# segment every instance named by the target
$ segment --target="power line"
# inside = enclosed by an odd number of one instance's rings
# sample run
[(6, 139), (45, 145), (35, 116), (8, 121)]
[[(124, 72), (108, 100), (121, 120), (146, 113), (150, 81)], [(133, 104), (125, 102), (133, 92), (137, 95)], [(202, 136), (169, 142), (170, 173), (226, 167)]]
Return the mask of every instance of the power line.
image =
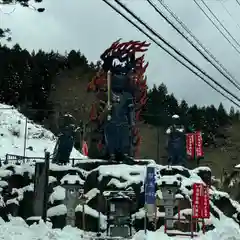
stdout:
[(240, 29), (240, 26), (236, 21), (230, 12), (221, 0), (220, 2), (222, 6), (231, 18), (238, 28)]
[(200, 5), (197, 1), (198, 0), (193, 0), (198, 7), (202, 12), (215, 27), (221, 34), (229, 43), (240, 55), (240, 52), (236, 47), (226, 36), (222, 31), (217, 25), (208, 15)]
[(212, 84), (210, 83), (205, 79), (200, 74), (183, 62), (172, 53), (165, 47), (163, 46), (157, 41), (149, 34), (145, 31), (128, 17), (125, 15), (119, 10), (114, 6), (106, 0), (101, 0), (104, 2), (120, 15), (124, 18), (141, 32), (157, 45), (161, 48), (172, 57), (182, 65), (193, 73), (201, 79), (208, 85), (220, 94), (231, 102), (238, 107), (240, 107), (240, 105), (218, 89)]
[[(226, 28), (221, 22), (218, 18), (213, 12), (210, 8), (205, 2), (206, 1), (202, 0), (201, 1), (204, 5), (209, 11), (212, 15), (223, 28), (233, 40), (240, 48), (240, 44), (238, 42)], [(195, 1), (197, 0), (193, 0)]]
[(240, 2), (237, 0), (236, 1), (239, 6), (240, 6)]
[(132, 16), (146, 28), (155, 36), (163, 42), (169, 47), (176, 53), (180, 56), (192, 66), (202, 73), (203, 75), (207, 77), (214, 83), (226, 92), (239, 101), (240, 101), (240, 98), (239, 98), (234, 94), (230, 92), (230, 91), (220, 84), (209, 75), (192, 61), (186, 56), (181, 52), (173, 46), (167, 41), (158, 33), (154, 30), (147, 24), (137, 16), (122, 3), (118, 0), (115, 0), (116, 3)]
[(209, 56), (225, 71), (235, 82), (235, 83), (240, 84), (230, 72), (221, 64), (219, 60), (217, 60), (215, 56), (204, 46), (201, 42), (191, 31), (178, 17), (168, 6), (163, 0), (158, 0), (158, 1), (168, 12), (182, 27), (192, 38), (196, 41)]
[(148, 3), (154, 8), (156, 12), (170, 24), (181, 36), (191, 44), (191, 46), (195, 48), (204, 58), (205, 59), (216, 69), (230, 82), (239, 90), (240, 90), (240, 86), (237, 84), (227, 75), (225, 73), (220, 67), (213, 62), (212, 61), (199, 47), (193, 42), (182, 32), (179, 29), (168, 17), (161, 12), (161, 11), (151, 0), (147, 0)]

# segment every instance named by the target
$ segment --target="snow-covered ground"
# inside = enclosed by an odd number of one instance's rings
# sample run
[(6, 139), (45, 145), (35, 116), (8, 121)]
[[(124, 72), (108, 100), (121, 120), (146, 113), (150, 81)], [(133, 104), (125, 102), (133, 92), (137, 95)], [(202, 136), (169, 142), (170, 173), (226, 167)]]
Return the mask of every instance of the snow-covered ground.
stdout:
[[(22, 219), (17, 217), (18, 218), (12, 218), (10, 222), (5, 223), (1, 218), (0, 221), (0, 239), (5, 240), (77, 240), (81, 239), (86, 240), (94, 239), (94, 233), (85, 233), (79, 229), (68, 226), (62, 230), (58, 229), (52, 229), (50, 223), (45, 224), (41, 221), (37, 226), (36, 224), (29, 226)], [(206, 233), (206, 235), (201, 235), (193, 239), (200, 240), (240, 240), (239, 226), (231, 220), (226, 218), (225, 222), (219, 222), (218, 227), (214, 230)], [(189, 237), (169, 237), (164, 234), (162, 229), (155, 232), (148, 232), (146, 239), (143, 231), (136, 233), (132, 240), (157, 240), (155, 239), (168, 240), (172, 239), (174, 240), (189, 239)]]
[[(6, 153), (11, 154), (23, 156), (24, 152), (24, 141), (25, 131), (26, 117), (22, 114), (18, 112), (18, 110), (10, 106), (4, 104), (0, 104), (0, 158), (4, 160)], [(44, 129), (41, 125), (35, 124), (29, 119), (27, 123), (26, 149), (25, 156), (32, 157), (44, 157), (44, 150), (50, 151), (51, 154), (54, 149), (56, 141), (56, 137), (48, 130)], [(74, 148), (71, 154), (71, 158), (81, 158), (85, 159), (85, 157)]]

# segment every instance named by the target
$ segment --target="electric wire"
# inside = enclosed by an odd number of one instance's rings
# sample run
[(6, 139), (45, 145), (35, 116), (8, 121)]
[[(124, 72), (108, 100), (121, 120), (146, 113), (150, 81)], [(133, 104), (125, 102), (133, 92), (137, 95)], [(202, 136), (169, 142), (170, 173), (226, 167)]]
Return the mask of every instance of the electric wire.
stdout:
[(125, 15), (113, 5), (106, 0), (101, 0), (104, 2), (109, 6), (116, 12), (120, 15), (130, 23), (142, 33), (146, 36), (153, 42), (158, 46), (161, 48), (178, 62), (201, 79), (202, 80), (213, 89), (231, 102), (238, 107), (240, 107), (240, 106), (237, 102), (233, 100), (228, 96), (224, 93), (222, 92), (212, 84), (210, 83), (203, 77), (197, 72), (185, 63), (178, 58), (165, 47), (163, 46), (148, 33), (145, 31), (128, 17)]
[(235, 82), (235, 83), (240, 84), (240, 82), (235, 79), (235, 78), (223, 65), (201, 42), (193, 33), (180, 19), (169, 7), (165, 2), (161, 0), (157, 0), (168, 12), (182, 27), (192, 38), (196, 41), (209, 56), (225, 71)]
[(236, 0), (237, 3), (240, 7), (240, 3), (239, 0)]
[[(218, 18), (213, 12), (210, 8), (205, 2), (206, 1), (202, 0), (201, 1), (204, 5), (209, 11), (216, 20), (223, 28), (233, 40), (240, 48), (240, 44), (238, 42), (227, 29)], [(193, 0), (195, 1), (197, 0)]]
[(237, 48), (227, 37), (217, 25), (208, 15), (197, 1), (198, 0), (193, 0), (198, 7), (202, 12), (215, 27), (220, 33), (228, 42), (238, 53), (239, 55), (240, 53), (240, 52)]
[(222, 6), (231, 18), (232, 20), (236, 25), (240, 30), (240, 26), (234, 18), (230, 12), (221, 0), (220, 2)]
[(230, 78), (224, 71), (209, 58), (205, 52), (204, 52), (192, 41), (183, 33), (185, 32), (180, 31), (178, 27), (175, 23), (174, 23), (162, 12), (161, 11), (152, 1), (153, 0), (147, 0), (147, 1), (161, 17), (165, 19), (180, 35), (189, 43), (190, 43), (192, 47), (194, 47), (197, 51), (199, 53), (203, 56), (205, 60), (206, 60), (218, 71), (231, 83), (239, 90), (240, 90), (240, 86), (239, 85), (235, 83), (235, 81)]
[(176, 54), (180, 56), (191, 65), (199, 71), (205, 76), (207, 77), (214, 83), (230, 95), (239, 101), (240, 101), (240, 98), (231, 92), (226, 88), (220, 84), (215, 80), (208, 74), (198, 66), (185, 55), (173, 46), (167, 41), (158, 33), (154, 30), (140, 18), (125, 6), (121, 1), (117, 0), (114, 1), (121, 7), (129, 14), (133, 17), (145, 27), (149, 31), (156, 37), (166, 44), (167, 46), (173, 50)]

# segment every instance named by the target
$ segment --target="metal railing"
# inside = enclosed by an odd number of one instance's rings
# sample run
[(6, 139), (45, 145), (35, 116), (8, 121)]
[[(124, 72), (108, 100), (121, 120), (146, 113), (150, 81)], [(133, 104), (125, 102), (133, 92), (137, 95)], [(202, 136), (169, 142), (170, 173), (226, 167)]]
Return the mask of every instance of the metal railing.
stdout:
[[(16, 164), (22, 164), (30, 162), (35, 162), (40, 160), (44, 161), (46, 159), (43, 157), (30, 157), (18, 155), (10, 154), (6, 154), (5, 157), (5, 161), (1, 160), (1, 163), (3, 163), (7, 164), (13, 162)], [(70, 158), (69, 161), (71, 164), (73, 166), (79, 162), (80, 161), (84, 160), (85, 159), (77, 158)], [(52, 160), (52, 158), (50, 158), (50, 163)]]

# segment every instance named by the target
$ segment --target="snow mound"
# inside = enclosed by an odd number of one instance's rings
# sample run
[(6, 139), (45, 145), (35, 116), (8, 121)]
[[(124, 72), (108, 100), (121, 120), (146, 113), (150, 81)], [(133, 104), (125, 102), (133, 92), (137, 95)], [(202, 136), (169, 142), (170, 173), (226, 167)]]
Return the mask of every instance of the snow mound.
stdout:
[[(24, 152), (24, 147), (25, 125), (27, 120), (26, 146), (25, 156), (30, 157), (44, 157), (44, 151), (48, 151), (51, 153), (53, 152), (57, 139), (51, 131), (46, 130), (43, 126), (36, 124), (32, 121), (28, 119), (15, 108), (4, 104), (0, 104), (0, 137), (0, 159), (4, 159), (7, 154), (11, 154), (16, 155), (23, 156)], [(87, 158), (74, 149), (73, 150), (70, 157), (73, 158)]]
[[(88, 232), (83, 232), (82, 230), (68, 226), (62, 229), (52, 229), (52, 223), (45, 223), (41, 221), (39, 224), (35, 224), (30, 226), (27, 225), (24, 220), (18, 217), (12, 217), (9, 222), (4, 222), (0, 217), (0, 239), (9, 240), (16, 240), (20, 239), (29, 240), (33, 240), (37, 239), (42, 240), (51, 240), (55, 239), (62, 240), (77, 240), (81, 239), (85, 240), (94, 239), (94, 233)], [(226, 219), (224, 223), (219, 225), (215, 230), (207, 232), (206, 235), (202, 235), (193, 239), (200, 240), (212, 240), (216, 239), (221, 240), (239, 240), (239, 233), (237, 228), (234, 223)], [(148, 231), (146, 238), (144, 232), (145, 231), (139, 231), (133, 236), (132, 240), (156, 240), (154, 239), (170, 240), (189, 239), (189, 237), (169, 237), (165, 235), (162, 231), (158, 231), (154, 232)]]
[[(98, 209), (97, 199), (100, 192), (109, 191), (118, 191), (133, 190), (136, 195), (136, 207), (137, 211), (133, 214), (133, 225), (137, 231), (143, 229), (143, 219), (145, 214), (144, 209), (144, 183), (147, 165), (140, 165), (131, 166), (124, 164), (117, 165), (104, 165), (90, 171), (86, 179), (84, 186), (85, 191), (89, 195), (88, 204), (92, 209)], [(180, 214), (183, 218), (188, 219), (190, 218), (192, 213), (191, 208), (192, 187), (194, 183), (201, 183), (211, 185), (211, 171), (210, 167), (201, 167), (191, 170), (179, 166), (169, 167), (155, 164), (156, 171), (157, 195), (161, 202), (162, 197), (161, 186), (163, 182), (171, 184), (176, 181), (180, 186), (175, 198), (179, 200)], [(229, 229), (232, 226), (239, 235), (240, 237), (239, 223), (240, 225), (240, 204), (230, 198), (229, 194), (219, 191), (214, 187), (210, 186), (210, 196), (211, 214), (210, 218), (204, 222), (209, 230), (207, 234), (199, 239), (214, 239), (217, 235), (219, 240), (223, 236), (229, 234), (222, 229), (222, 227), (226, 221), (230, 222)], [(163, 221), (165, 214), (164, 210), (160, 207), (157, 212), (158, 217), (157, 228), (159, 231), (163, 231)], [(174, 213), (176, 218), (175, 223), (175, 227), (178, 228), (177, 208)], [(176, 229), (176, 231), (187, 232), (181, 226), (180, 229)], [(159, 238), (157, 231), (151, 236), (157, 235), (153, 238)], [(214, 236), (214, 238), (208, 238), (208, 236)], [(221, 231), (215, 229), (219, 227)], [(107, 214), (106, 213), (103, 209), (103, 214)]]

